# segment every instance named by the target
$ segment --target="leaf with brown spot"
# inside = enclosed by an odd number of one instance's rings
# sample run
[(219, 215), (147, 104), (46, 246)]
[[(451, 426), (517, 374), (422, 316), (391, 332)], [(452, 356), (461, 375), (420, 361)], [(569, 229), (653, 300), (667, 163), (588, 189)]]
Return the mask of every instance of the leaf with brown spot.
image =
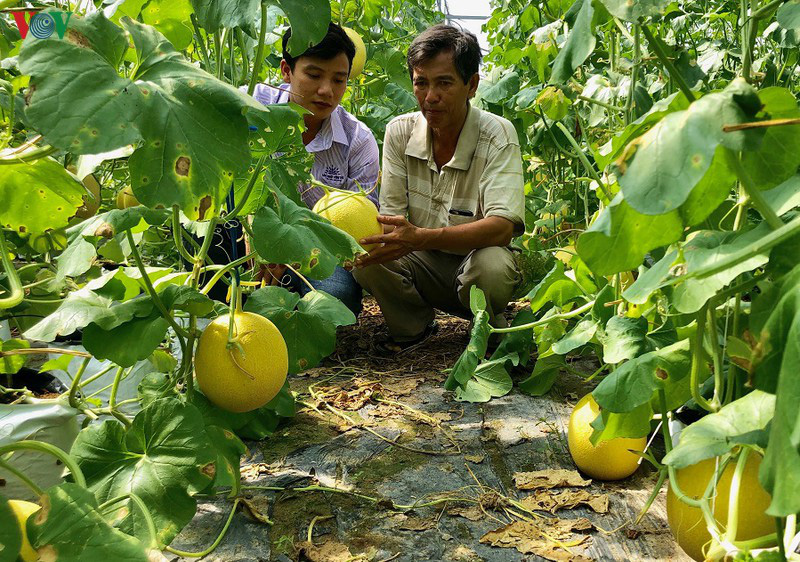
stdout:
[(188, 176), (190, 168), (191, 163), (190, 159), (184, 156), (180, 156), (176, 161), (175, 168), (175, 172), (180, 176)]
[(591, 484), (591, 480), (584, 480), (576, 470), (554, 469), (546, 469), (538, 471), (515, 473), (513, 477), (516, 487), (521, 490), (549, 489), (561, 487), (585, 487)]

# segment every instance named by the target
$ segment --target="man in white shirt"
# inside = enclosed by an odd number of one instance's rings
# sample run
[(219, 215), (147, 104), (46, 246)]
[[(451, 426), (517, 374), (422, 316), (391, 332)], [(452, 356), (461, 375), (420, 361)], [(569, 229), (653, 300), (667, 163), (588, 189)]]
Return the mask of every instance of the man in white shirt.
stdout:
[[(293, 57), (286, 48), (292, 31), (285, 32), (282, 42), (284, 55), (280, 67), (284, 84), (278, 87), (258, 83), (253, 94), (254, 98), (264, 104), (295, 102), (312, 113), (304, 115), (306, 130), (302, 135), (306, 150), (315, 156), (311, 174), (319, 182), (341, 189), (372, 191), (368, 197), (378, 206), (378, 194), (375, 188), (379, 173), (379, 151), (372, 132), (360, 121), (339, 105), (345, 92), (355, 50), (353, 43), (341, 27), (331, 22), (327, 34), (320, 43)], [(309, 280), (313, 286), (339, 298), (357, 315), (361, 308), (362, 290), (349, 271), (338, 266), (333, 275), (326, 280)], [(270, 264), (267, 275), (273, 284), (279, 284), (303, 294), (310, 289), (281, 264)], [(310, 208), (324, 195), (323, 188), (301, 184), (298, 188), (304, 203)]]

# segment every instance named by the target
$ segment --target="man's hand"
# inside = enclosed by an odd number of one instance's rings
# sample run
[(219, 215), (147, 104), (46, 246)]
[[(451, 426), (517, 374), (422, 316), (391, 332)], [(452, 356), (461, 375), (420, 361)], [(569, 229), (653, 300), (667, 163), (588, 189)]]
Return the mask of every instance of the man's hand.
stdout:
[(255, 281), (266, 280), (268, 285), (273, 286), (281, 286), (281, 281), (287, 269), (285, 265), (279, 264), (267, 264), (261, 263), (259, 266), (259, 271), (255, 274), (254, 279)]
[(395, 260), (412, 252), (421, 249), (427, 238), (426, 235), (427, 229), (417, 227), (401, 216), (394, 216), (378, 215), (377, 220), (385, 226), (384, 234), (370, 236), (360, 240), (361, 245), (383, 244), (377, 248), (373, 249), (370, 253), (357, 258), (355, 266), (359, 268), (384, 263)]

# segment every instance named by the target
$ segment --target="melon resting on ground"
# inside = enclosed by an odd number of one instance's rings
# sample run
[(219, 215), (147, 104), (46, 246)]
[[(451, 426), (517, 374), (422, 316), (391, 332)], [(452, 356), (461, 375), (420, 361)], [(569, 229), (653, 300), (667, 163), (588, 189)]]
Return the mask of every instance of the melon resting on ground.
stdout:
[(625, 478), (633, 474), (637, 469), (641, 457), (632, 451), (643, 451), (646, 444), (646, 438), (616, 438), (601, 442), (596, 446), (592, 445), (590, 438), (593, 432), (591, 423), (600, 414), (600, 409), (591, 394), (586, 394), (576, 405), (570, 417), (568, 429), (568, 445), (571, 456), (579, 469), (590, 477), (601, 480), (617, 480)]

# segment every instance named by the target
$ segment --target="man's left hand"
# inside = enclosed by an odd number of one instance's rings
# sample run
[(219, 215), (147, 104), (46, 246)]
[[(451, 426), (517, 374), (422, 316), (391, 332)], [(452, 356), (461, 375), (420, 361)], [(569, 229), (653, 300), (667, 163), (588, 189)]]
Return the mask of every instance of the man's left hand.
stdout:
[(392, 230), (383, 234), (370, 236), (360, 240), (361, 245), (378, 244), (383, 244), (366, 255), (359, 257), (356, 261), (356, 267), (362, 267), (384, 263), (395, 260), (416, 250), (421, 249), (426, 238), (425, 234), (426, 229), (420, 228), (410, 223), (405, 217), (397, 216), (378, 215), (377, 221), (392, 228)]

